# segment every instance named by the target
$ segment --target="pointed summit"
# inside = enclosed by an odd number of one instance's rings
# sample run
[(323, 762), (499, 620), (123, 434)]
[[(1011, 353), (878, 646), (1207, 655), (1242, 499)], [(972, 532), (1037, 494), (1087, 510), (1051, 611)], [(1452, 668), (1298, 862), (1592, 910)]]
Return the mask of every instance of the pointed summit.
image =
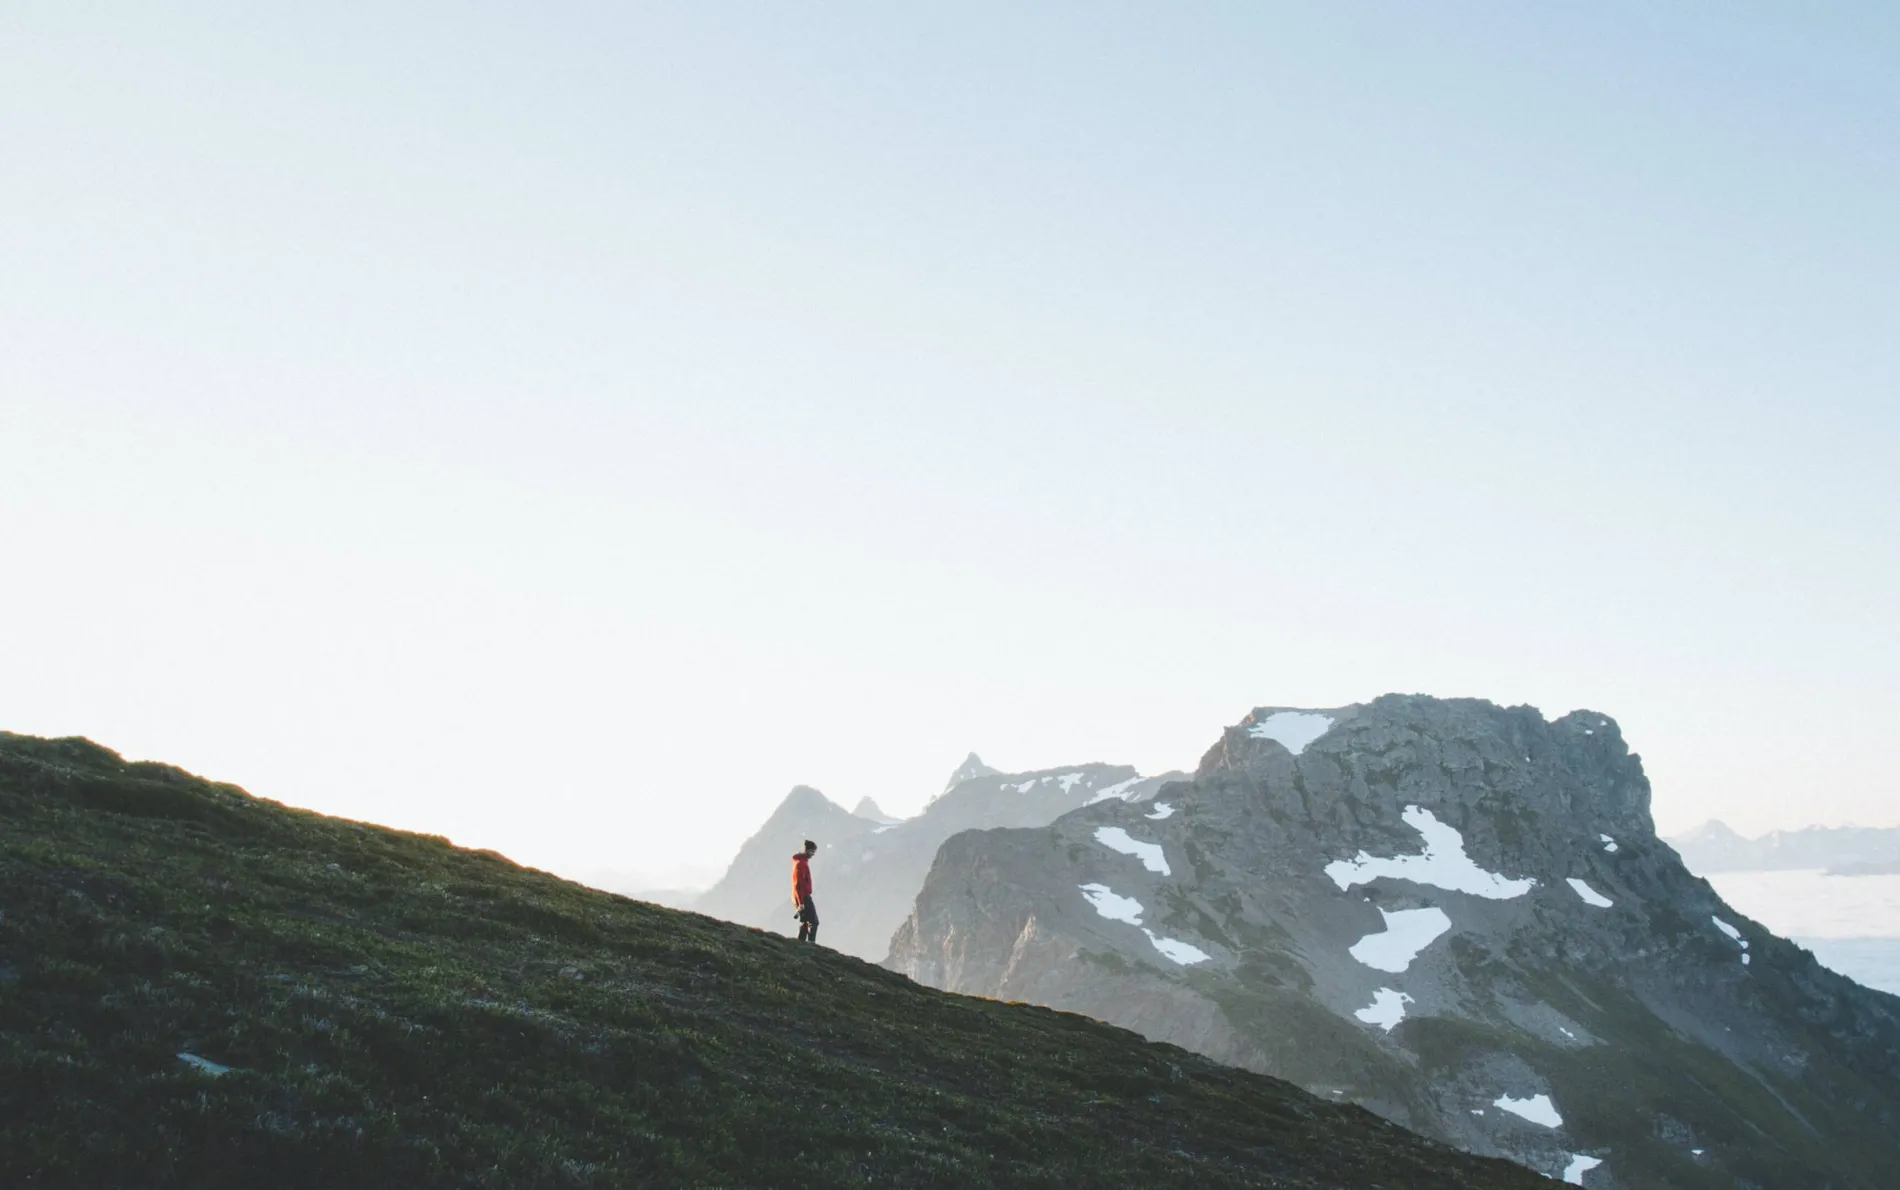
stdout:
[(942, 793), (947, 794), (963, 782), (977, 777), (997, 775), (1000, 771), (985, 764), (975, 752), (971, 752), (951, 776)]
[(884, 825), (889, 825), (901, 821), (884, 813), (872, 798), (868, 796), (862, 798), (852, 811), (854, 816), (861, 818), (869, 819)]

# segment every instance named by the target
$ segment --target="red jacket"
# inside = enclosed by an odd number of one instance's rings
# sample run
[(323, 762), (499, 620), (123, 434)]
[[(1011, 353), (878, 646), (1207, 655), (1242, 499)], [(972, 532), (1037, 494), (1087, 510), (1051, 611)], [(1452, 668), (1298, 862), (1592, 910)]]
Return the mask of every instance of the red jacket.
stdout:
[(812, 880), (807, 856), (801, 852), (793, 855), (792, 886), (793, 903), (801, 906), (804, 900), (812, 895)]

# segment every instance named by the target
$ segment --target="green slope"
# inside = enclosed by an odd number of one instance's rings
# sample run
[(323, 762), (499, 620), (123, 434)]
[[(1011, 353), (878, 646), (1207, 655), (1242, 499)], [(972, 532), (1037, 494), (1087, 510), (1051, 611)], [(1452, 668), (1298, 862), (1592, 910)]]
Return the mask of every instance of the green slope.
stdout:
[[(156, 764), (131, 764), (85, 740), (47, 741), (0, 733), (0, 1186), (57, 1186), (1268, 1186), (1506, 1188), (1550, 1185), (1525, 1169), (1453, 1153), (1370, 1116), (1075, 1015), (938, 993), (850, 957), (702, 917), (600, 893), (444, 841), (291, 810)], [(184, 1052), (231, 1069), (213, 1074), (179, 1057)]]

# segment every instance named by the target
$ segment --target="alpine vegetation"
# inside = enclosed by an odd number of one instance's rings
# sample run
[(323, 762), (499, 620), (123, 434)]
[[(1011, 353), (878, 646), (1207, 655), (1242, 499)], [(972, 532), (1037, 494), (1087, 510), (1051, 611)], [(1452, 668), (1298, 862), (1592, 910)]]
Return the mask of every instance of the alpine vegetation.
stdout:
[(291, 810), (158, 764), (132, 763), (85, 741), (0, 736), (0, 1186), (237, 1188), (804, 1187), (1117, 1186), (1296, 1190), (1375, 1185), (1397, 1190), (1534, 1190), (1543, 1180), (1508, 1163), (1459, 1154), (1364, 1112), (1080, 1016), (945, 994), (829, 949), (584, 888), (445, 841)]

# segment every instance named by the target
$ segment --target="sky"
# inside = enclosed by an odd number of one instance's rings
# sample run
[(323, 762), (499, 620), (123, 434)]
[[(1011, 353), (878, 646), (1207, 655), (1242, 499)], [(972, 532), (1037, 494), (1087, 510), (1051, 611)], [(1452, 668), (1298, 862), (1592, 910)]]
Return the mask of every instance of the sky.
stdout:
[(662, 884), (708, 881), (795, 783), (915, 813), (970, 749), (1007, 771), (1095, 761), (1184, 769), (1255, 705), (1334, 707), (1398, 690), (1609, 713), (1644, 759), (1664, 832), (1717, 816), (1747, 832), (1819, 822), (1900, 825), (1889, 747), (1900, 701), (1900, 10), (1891, 4), (1111, 4), (85, 3), (0, 2), (0, 729), (92, 738), (290, 803), (441, 835), (569, 874), (615, 868)]

